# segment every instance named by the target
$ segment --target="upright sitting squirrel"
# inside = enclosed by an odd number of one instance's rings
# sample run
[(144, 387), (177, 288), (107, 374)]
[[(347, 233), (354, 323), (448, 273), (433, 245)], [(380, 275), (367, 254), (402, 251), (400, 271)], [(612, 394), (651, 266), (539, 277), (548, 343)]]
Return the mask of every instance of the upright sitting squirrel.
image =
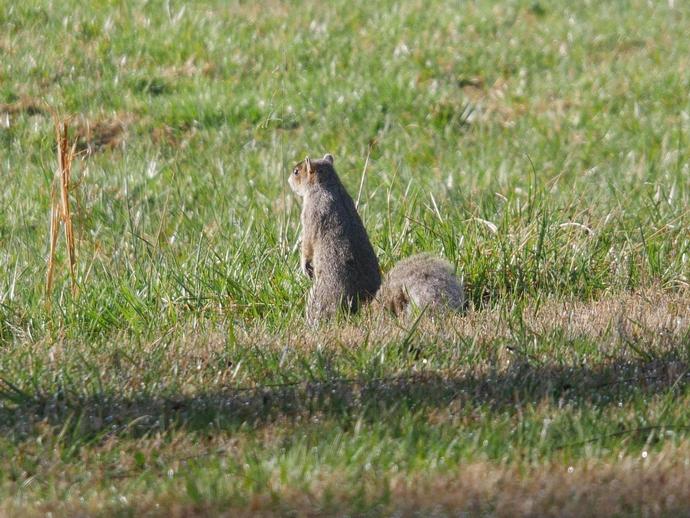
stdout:
[(301, 221), (302, 225), (301, 260), (302, 271), (314, 281), (307, 300), (307, 320), (314, 325), (333, 316), (339, 308), (352, 313), (375, 296), (381, 284), (381, 276), (378, 261), (363, 224), (352, 199), (342, 184), (335, 170), (333, 156), (327, 153), (322, 159), (314, 160), (307, 158), (295, 166), (289, 178), (289, 185), (296, 194), (302, 197)]
[(445, 261), (427, 254), (419, 254), (400, 261), (387, 275), (383, 285), (378, 261), (363, 224), (352, 199), (342, 184), (335, 170), (333, 156), (327, 153), (322, 159), (314, 160), (307, 158), (295, 166), (288, 181), (293, 191), (303, 199), (301, 217), (302, 228), (301, 249), (301, 270), (314, 281), (308, 296), (307, 307), (307, 321), (314, 325), (330, 318), (340, 309), (352, 313), (376, 297), (377, 301), (396, 315), (408, 314), (413, 307), (462, 311), (464, 304), (464, 292), (454, 273), (452, 266)]

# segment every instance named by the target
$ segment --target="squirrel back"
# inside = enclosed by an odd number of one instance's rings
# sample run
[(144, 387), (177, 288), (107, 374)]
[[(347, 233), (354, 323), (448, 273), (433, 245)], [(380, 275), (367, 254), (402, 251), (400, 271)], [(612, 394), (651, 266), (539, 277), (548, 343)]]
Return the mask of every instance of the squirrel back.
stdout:
[(408, 314), (414, 306), (423, 309), (463, 311), (465, 303), (465, 299), (463, 286), (458, 280), (451, 265), (446, 261), (426, 253), (422, 253), (400, 261), (389, 271), (377, 296), (380, 303), (396, 315)]
[(310, 292), (307, 305), (307, 319), (314, 323), (332, 316), (340, 307), (349, 312), (356, 312), (361, 304), (372, 299), (380, 288), (381, 276), (378, 261), (354, 202), (340, 180), (334, 167), (332, 155), (326, 154), (323, 159), (316, 160), (306, 159), (295, 166), (289, 179), (289, 183), (294, 192), (303, 198), (301, 218), (302, 228), (302, 243), (301, 264), (304, 272), (315, 281)]

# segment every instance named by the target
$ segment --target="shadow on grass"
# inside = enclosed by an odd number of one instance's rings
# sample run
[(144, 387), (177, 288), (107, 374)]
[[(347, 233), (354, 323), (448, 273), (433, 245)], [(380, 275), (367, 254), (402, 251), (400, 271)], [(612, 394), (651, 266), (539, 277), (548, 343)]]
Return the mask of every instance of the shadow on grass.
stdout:
[(45, 421), (58, 426), (78, 426), (78, 434), (94, 435), (123, 433), (134, 435), (179, 428), (189, 431), (232, 430), (244, 426), (259, 428), (277, 420), (315, 415), (353, 421), (360, 419), (378, 421), (409, 413), (445, 408), (450, 404), (486, 406), (492, 411), (514, 413), (524, 406), (542, 403), (560, 405), (603, 407), (624, 403), (634, 398), (683, 390), (690, 381), (688, 351), (686, 346), (659, 356), (636, 361), (617, 359), (595, 366), (542, 366), (519, 361), (507, 369), (470, 373), (456, 377), (447, 377), (431, 372), (379, 379), (359, 380), (332, 379), (250, 388), (236, 388), (192, 395), (161, 395), (126, 398), (106, 394), (85, 397), (67, 393), (57, 393), (47, 397), (22, 391), (6, 380), (0, 381), (0, 430), (4, 433), (25, 430), (15, 435), (20, 441), (35, 422)]

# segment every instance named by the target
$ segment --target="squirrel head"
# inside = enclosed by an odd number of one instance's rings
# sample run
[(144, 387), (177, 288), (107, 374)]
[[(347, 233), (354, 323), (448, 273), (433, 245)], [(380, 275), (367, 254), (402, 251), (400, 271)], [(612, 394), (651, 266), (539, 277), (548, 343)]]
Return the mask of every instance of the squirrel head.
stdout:
[(299, 196), (303, 196), (312, 188), (329, 184), (337, 180), (337, 176), (333, 165), (335, 160), (331, 154), (327, 154), (321, 159), (311, 159), (307, 156), (304, 160), (295, 165), (289, 178), (288, 182), (293, 191)]

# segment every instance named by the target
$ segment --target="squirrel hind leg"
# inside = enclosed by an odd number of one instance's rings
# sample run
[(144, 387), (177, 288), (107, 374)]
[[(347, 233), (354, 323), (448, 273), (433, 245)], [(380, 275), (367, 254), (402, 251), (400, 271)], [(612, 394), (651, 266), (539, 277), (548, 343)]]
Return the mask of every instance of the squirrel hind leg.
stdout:
[(466, 303), (464, 289), (461, 283), (456, 281), (456, 283), (454, 283), (449, 291), (449, 297), (448, 306), (457, 311), (464, 311)]
[(307, 321), (310, 325), (315, 326), (327, 321), (334, 317), (337, 311), (338, 307), (337, 301), (333, 299), (332, 293), (322, 284), (317, 281), (312, 287), (309, 292), (307, 301), (306, 316)]
[(403, 287), (399, 286), (394, 289), (387, 290), (384, 300), (384, 307), (397, 317), (404, 315), (408, 312), (410, 304), (410, 299), (406, 291)]
[(313, 327), (317, 326), (322, 319), (321, 313), (322, 315), (321, 305), (319, 300), (315, 293), (316, 286), (315, 285), (310, 288), (307, 298), (306, 311), (306, 320), (309, 325)]
[(394, 300), (394, 313), (399, 316), (405, 314), (409, 313), (410, 307), (410, 299), (407, 293), (404, 289), (401, 289), (396, 296)]

